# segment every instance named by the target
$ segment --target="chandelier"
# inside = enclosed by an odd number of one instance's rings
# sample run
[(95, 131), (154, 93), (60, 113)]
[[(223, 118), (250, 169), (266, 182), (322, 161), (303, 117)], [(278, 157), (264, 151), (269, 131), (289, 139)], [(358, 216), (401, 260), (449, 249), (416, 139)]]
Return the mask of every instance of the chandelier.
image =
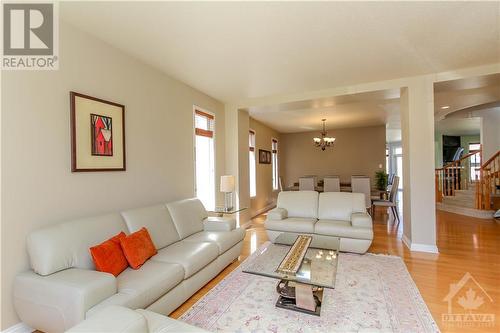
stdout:
[(335, 140), (335, 138), (326, 136), (328, 135), (325, 129), (325, 125), (326, 119), (322, 119), (323, 125), (323, 129), (321, 133), (321, 138), (317, 137), (313, 138), (314, 143), (316, 147), (320, 147), (323, 152), (327, 147), (333, 146), (333, 144)]

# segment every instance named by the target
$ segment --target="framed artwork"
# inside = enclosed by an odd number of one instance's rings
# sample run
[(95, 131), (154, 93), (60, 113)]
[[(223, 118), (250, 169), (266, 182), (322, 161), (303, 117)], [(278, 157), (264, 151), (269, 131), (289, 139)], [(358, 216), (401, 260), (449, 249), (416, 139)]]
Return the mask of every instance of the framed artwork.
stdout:
[(271, 152), (266, 150), (259, 149), (259, 163), (262, 164), (271, 164)]
[(125, 119), (124, 117), (125, 109), (124, 105), (89, 96), (75, 92), (70, 92), (71, 153), (71, 172), (78, 172), (107, 171), (126, 171), (125, 146)]

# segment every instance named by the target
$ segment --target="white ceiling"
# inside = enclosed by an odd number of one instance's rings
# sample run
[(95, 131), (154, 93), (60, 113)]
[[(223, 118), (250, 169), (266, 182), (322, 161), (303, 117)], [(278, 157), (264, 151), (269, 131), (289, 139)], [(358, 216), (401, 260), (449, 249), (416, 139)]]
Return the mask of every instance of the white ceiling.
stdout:
[[(500, 73), (478, 77), (472, 77), (456, 80), (435, 83), (434, 88), (435, 93), (434, 100), (436, 118), (441, 119), (446, 116), (465, 109), (480, 109), (485, 105), (500, 102)], [(446, 106), (449, 108), (444, 109)]]
[(480, 135), (480, 127), (481, 119), (478, 117), (474, 117), (470, 118), (453, 118), (441, 120), (435, 123), (435, 132), (440, 135)]
[(301, 92), (473, 66), (500, 61), (500, 2), (140, 2), (60, 2), (60, 14), (62, 19), (143, 60), (170, 75), (224, 102), (285, 93)]
[(400, 101), (400, 89), (395, 89), (339, 96), (328, 98), (287, 103), (269, 106), (253, 107), (248, 109), (250, 116), (282, 133), (306, 132), (311, 131), (320, 131), (322, 127), (321, 119), (327, 119), (326, 126), (327, 130), (346, 128), (364, 127), (382, 125), (386, 125), (387, 142), (401, 141), (401, 133), (399, 107)]

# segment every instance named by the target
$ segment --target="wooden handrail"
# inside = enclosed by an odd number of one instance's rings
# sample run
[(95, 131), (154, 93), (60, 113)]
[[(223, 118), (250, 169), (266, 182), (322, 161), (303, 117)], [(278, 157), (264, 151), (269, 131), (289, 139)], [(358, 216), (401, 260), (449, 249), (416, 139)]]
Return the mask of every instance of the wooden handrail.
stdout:
[(476, 208), (479, 209), (489, 210), (492, 209), (492, 195), (496, 195), (500, 194), (500, 192), (497, 187), (500, 183), (500, 149), (488, 159), (485, 163), (481, 165), (480, 172), (480, 180), (476, 188)]
[[(444, 169), (451, 167), (468, 158), (471, 156), (478, 154), (476, 153), (481, 153), (481, 150), (477, 150), (472, 152), (471, 152), (463, 156), (459, 159), (455, 161), (451, 162), (446, 165), (441, 168)], [(438, 170), (440, 169), (435, 169)]]
[(500, 150), (498, 151), (489, 159), (483, 164), (482, 164), (481, 168), (484, 169), (489, 165), (487, 164), (491, 164), (495, 158), (497, 158), (500, 154)]
[(475, 172), (471, 174), (471, 170), (465, 166), (470, 165), (466, 160), (471, 158), (473, 156), (477, 156), (479, 161), (481, 162), (482, 150), (480, 149), (468, 153), (457, 160), (449, 163), (440, 168), (435, 168), (436, 202), (442, 202), (443, 198), (447, 196), (454, 196), (458, 190), (465, 190), (469, 188), (470, 181), (477, 181), (479, 176), (479, 168), (475, 168)]

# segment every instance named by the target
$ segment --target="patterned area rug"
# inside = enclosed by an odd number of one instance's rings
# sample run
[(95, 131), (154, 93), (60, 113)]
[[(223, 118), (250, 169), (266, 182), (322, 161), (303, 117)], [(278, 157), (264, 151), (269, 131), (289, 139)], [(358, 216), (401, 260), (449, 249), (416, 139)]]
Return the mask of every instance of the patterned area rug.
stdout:
[(266, 243), (184, 314), (180, 319), (188, 323), (213, 332), (386, 332), (438, 332), (439, 330), (401, 258), (396, 256), (368, 254), (361, 255), (341, 253), (339, 257), (338, 270), (335, 290), (325, 289), (320, 317), (274, 307), (278, 296), (275, 290), (277, 279), (258, 276), (242, 272), (242, 268), (252, 262), (256, 255), (271, 243)]

